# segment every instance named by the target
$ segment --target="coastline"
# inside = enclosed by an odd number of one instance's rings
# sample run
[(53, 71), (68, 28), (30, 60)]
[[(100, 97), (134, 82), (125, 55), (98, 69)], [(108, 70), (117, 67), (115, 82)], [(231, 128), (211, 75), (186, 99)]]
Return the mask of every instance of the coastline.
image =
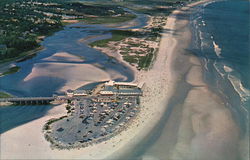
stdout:
[[(58, 117), (65, 114), (66, 111), (63, 105), (56, 107), (49, 111), (47, 115), (41, 118), (18, 127), (6, 132), (1, 135), (1, 146), (6, 146), (1, 148), (1, 159), (10, 159), (14, 158), (31, 159), (37, 158), (44, 159), (52, 158), (59, 159), (79, 159), (77, 158), (86, 159), (101, 159), (105, 158), (110, 159), (114, 159), (120, 157), (120, 153), (130, 152), (131, 150), (151, 132), (154, 127), (161, 119), (166, 109), (166, 105), (171, 97), (177, 84), (178, 78), (179, 78), (174, 68), (175, 64), (174, 63), (177, 59), (176, 49), (178, 43), (173, 34), (172, 30), (176, 30), (176, 17), (171, 15), (170, 15), (164, 28), (171, 31), (163, 33), (158, 54), (152, 68), (148, 71), (137, 71), (135, 81), (142, 82), (146, 84), (144, 89), (145, 97), (142, 98), (141, 110), (137, 117), (127, 129), (118, 135), (105, 142), (77, 150), (51, 150), (49, 143), (44, 138), (42, 131), (43, 126), (48, 119)], [(188, 82), (192, 85), (204, 85), (202, 81), (195, 81), (201, 78), (198, 74), (196, 78), (191, 78), (194, 72), (197, 72), (197, 68), (200, 64), (196, 58), (191, 58), (190, 61), (196, 66), (189, 71), (189, 75)], [(198, 5), (209, 1), (207, 0), (206, 1), (196, 2), (188, 6)], [(177, 14), (181, 12), (179, 10), (172, 13)], [(26, 153), (32, 153), (32, 155), (26, 155)], [(29, 130), (35, 131), (30, 134)], [(18, 142), (14, 140), (18, 138)], [(161, 69), (166, 67), (166, 70)]]
[[(0, 63), (0, 77), (2, 76), (6, 76), (4, 75), (3, 74), (3, 73), (8, 71), (8, 70), (14, 66), (17, 66), (14, 63), (23, 61), (27, 59), (29, 59), (36, 55), (37, 53), (37, 52), (41, 51), (45, 49), (43, 46), (40, 46), (32, 50), (22, 53), (24, 55), (21, 55), (17, 57), (6, 60), (4, 60), (1, 62)], [(12, 74), (11, 72), (10, 74)], [(8, 75), (7, 73), (6, 75)]]
[[(177, 18), (175, 30), (175, 36), (178, 46), (176, 49), (176, 55), (177, 59), (171, 61), (172, 73), (177, 75), (176, 80), (178, 84), (171, 99), (167, 104), (168, 107), (160, 122), (151, 133), (147, 136), (147, 140), (137, 146), (139, 154), (131, 155), (131, 157), (139, 157), (143, 159), (166, 159), (166, 157), (172, 160), (178, 159), (179, 160), (195, 159), (210, 160), (210, 159), (217, 160), (226, 159), (230, 160), (243, 159), (248, 159), (249, 157), (247, 149), (247, 144), (243, 144), (243, 141), (247, 139), (246, 137), (240, 137), (240, 130), (232, 114), (232, 112), (227, 106), (227, 102), (211, 90), (209, 85), (203, 80), (203, 67), (198, 57), (189, 53), (186, 49), (189, 47), (189, 42), (191, 42), (191, 33), (188, 20), (189, 20), (189, 7), (184, 7), (178, 12), (175, 11)], [(151, 146), (143, 149), (144, 144), (150, 144)], [(200, 5), (204, 1), (198, 2)], [(214, 1), (205, 1), (209, 3)]]

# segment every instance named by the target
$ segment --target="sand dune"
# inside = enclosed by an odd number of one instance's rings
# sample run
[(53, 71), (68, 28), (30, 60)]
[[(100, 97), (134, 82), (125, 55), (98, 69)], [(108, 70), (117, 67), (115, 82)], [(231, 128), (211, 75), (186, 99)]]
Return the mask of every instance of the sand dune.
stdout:
[(64, 91), (68, 89), (75, 89), (85, 84), (93, 82), (108, 80), (111, 78), (109, 74), (102, 70), (92, 65), (86, 64), (80, 64), (60, 63), (39, 63), (41, 64), (36, 64), (33, 68), (31, 73), (24, 79), (25, 82), (32, 81), (33, 78), (46, 77), (53, 77), (60, 78), (66, 80), (66, 83), (64, 87), (59, 90)]
[(171, 159), (176, 160), (217, 160), (225, 159), (230, 160), (236, 160), (238, 155), (238, 150), (239, 132), (238, 128), (235, 123), (230, 112), (224, 105), (220, 98), (211, 92), (205, 87), (200, 87), (191, 90), (188, 95), (184, 103), (181, 121), (178, 134), (178, 139), (173, 152)]
[[(45, 116), (39, 119), (20, 126), (2, 134), (1, 139), (1, 145), (6, 147), (1, 151), (1, 158), (6, 159), (18, 158), (31, 159), (37, 158), (42, 159), (105, 159), (118, 158), (124, 153), (130, 152), (152, 129), (159, 120), (161, 115), (165, 109), (165, 103), (169, 97), (167, 96), (167, 91), (170, 91), (167, 77), (170, 77), (169, 70), (164, 70), (161, 68), (167, 68), (169, 64), (165, 60), (169, 57), (168, 62), (172, 61), (170, 57), (173, 48), (176, 42), (170, 38), (168, 34), (164, 34), (158, 56), (154, 66), (149, 72), (143, 71), (136, 75), (136, 81), (142, 82), (142, 81), (146, 82), (144, 91), (145, 96), (142, 100), (142, 110), (133, 122), (129, 126), (126, 131), (123, 132), (109, 140), (86, 148), (70, 150), (53, 150), (49, 147), (49, 143), (44, 138), (42, 132), (42, 127), (50, 117), (51, 116)], [(63, 77), (68, 80), (66, 86), (72, 87), (71, 84), (71, 80), (81, 80), (81, 76), (80, 72), (88, 74), (94, 74), (99, 81), (102, 78), (109, 78), (105, 73), (92, 66), (85, 65), (63, 64), (64, 68), (60, 69), (62, 64), (58, 63), (45, 63), (36, 65), (31, 73), (24, 80), (28, 81), (35, 77), (44, 76), (48, 76)], [(170, 18), (166, 27), (167, 28), (174, 26), (174, 19)], [(28, 146), (32, 141), (32, 147)], [(15, 143), (15, 147), (11, 146)], [(109, 71), (112, 75), (112, 71)], [(19, 147), (21, 146), (27, 146), (25, 147)], [(165, 45), (167, 42), (168, 46)]]
[[(180, 78), (174, 69), (177, 57), (176, 51), (177, 40), (172, 34), (176, 26), (176, 20), (174, 16), (170, 16), (167, 21), (165, 29), (171, 31), (163, 33), (158, 55), (152, 69), (148, 71), (141, 71), (136, 74), (136, 81), (141, 82), (145, 82), (144, 92), (144, 96), (141, 100), (141, 111), (134, 121), (128, 126), (127, 130), (122, 132), (108, 141), (85, 148), (70, 150), (53, 150), (49, 147), (49, 143), (44, 139), (42, 132), (42, 127), (47, 119), (58, 115), (48, 115), (13, 129), (1, 135), (1, 146), (5, 146), (1, 150), (1, 159), (11, 159), (15, 158), (24, 159), (99, 159), (117, 159), (126, 154), (137, 151), (138, 144), (143, 141), (157, 124), (167, 109), (166, 105), (173, 93), (176, 81)], [(159, 144), (153, 152), (146, 153), (143, 159), (161, 159), (186, 160), (196, 159), (197, 160), (205, 160), (209, 158), (215, 160), (221, 158), (231, 160), (236, 157), (235, 148), (238, 138), (238, 131), (230, 113), (225, 107), (222, 101), (215, 95), (205, 87), (196, 87), (189, 92), (182, 107), (178, 108), (178, 111), (174, 111), (175, 116), (168, 121), (173, 130), (169, 130), (165, 133), (170, 135), (169, 144), (157, 142)], [(81, 65), (68, 64), (68, 65), (63, 64), (64, 68), (62, 69), (61, 63), (45, 63), (36, 65), (30, 74), (24, 80), (28, 81), (35, 77), (46, 76), (64, 77), (67, 81), (66, 87), (74, 87), (83, 80), (82, 75), (93, 77), (87, 80), (92, 81), (110, 78), (108, 74), (93, 66), (83, 64)], [(193, 69), (186, 68), (182, 71), (189, 71), (189, 75), (185, 78), (187, 82), (193, 85), (202, 85), (205, 83), (201, 80), (202, 74), (197, 61), (192, 58), (193, 65)], [(160, 147), (162, 152), (160, 157), (155, 154)], [(59, 114), (65, 113), (64, 109), (60, 108)], [(158, 141), (162, 141), (161, 137)]]
[(49, 57), (43, 59), (43, 60), (48, 61), (58, 61), (73, 62), (84, 62), (83, 57), (80, 58), (80, 57), (70, 54), (66, 52), (60, 52), (56, 53)]
[(42, 59), (46, 62), (36, 63), (35, 65), (32, 69), (31, 73), (26, 76), (24, 80), (24, 82), (28, 82), (33, 80), (31, 79), (36, 79), (40, 77), (49, 77), (62, 79), (66, 81), (66, 84), (59, 90), (61, 91), (65, 91), (68, 89), (77, 89), (77, 88), (89, 83), (101, 81), (105, 81), (118, 78), (125, 79), (125, 77), (119, 73), (113, 70), (104, 71), (99, 67), (92, 64), (83, 64), (79, 63), (85, 61), (80, 57), (64, 52), (58, 52), (47, 58)]

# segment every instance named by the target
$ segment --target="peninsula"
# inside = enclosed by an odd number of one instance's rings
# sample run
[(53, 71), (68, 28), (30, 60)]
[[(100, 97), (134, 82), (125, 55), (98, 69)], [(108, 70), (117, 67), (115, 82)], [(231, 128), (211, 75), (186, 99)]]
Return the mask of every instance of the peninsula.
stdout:
[[(7, 118), (1, 126), (13, 125), (1, 133), (0, 140), (1, 150), (0, 159), (108, 159), (173, 160), (249, 160), (249, 119), (247, 110), (244, 106), (249, 94), (242, 94), (243, 90), (247, 90), (242, 83), (232, 85), (227, 78), (237, 80), (236, 70), (222, 64), (226, 59), (222, 59), (224, 48), (216, 41), (215, 34), (208, 36), (210, 25), (204, 19), (212, 20), (211, 10), (216, 13), (223, 13), (219, 8), (231, 0), (220, 2), (208, 0), (198, 1), (172, 0), (153, 0), (147, 1), (121, 0), (82, 0), (78, 2), (54, 0), (44, 3), (40, 0), (22, 3), (17, 0), (11, 7), (21, 4), (35, 7), (35, 12), (44, 14), (50, 17), (49, 23), (55, 20), (59, 26), (63, 27), (52, 35), (44, 38), (40, 44), (44, 49), (38, 52), (37, 56), (17, 62), (8, 62), (8, 68), (16, 67), (4, 73), (0, 78), (1, 96), (0, 102), (8, 102), (16, 105), (0, 107), (0, 113), (4, 115), (12, 114), (14, 118)], [(4, 51), (9, 51), (8, 45), (2, 45)], [(206, 55), (211, 51), (216, 51), (215, 55)], [(240, 97), (234, 90), (240, 90)], [(231, 6), (235, 6), (236, 2), (232, 2)], [(39, 37), (34, 34), (34, 40)], [(230, 92), (229, 96), (223, 92)], [(209, 41), (203, 41), (208, 37)], [(19, 123), (18, 119), (24, 120)]]

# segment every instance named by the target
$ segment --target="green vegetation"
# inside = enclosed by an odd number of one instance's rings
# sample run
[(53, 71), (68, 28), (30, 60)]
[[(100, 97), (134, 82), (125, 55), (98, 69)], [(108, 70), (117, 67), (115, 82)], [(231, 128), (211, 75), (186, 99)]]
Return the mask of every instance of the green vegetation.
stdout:
[(136, 57), (135, 56), (131, 56), (127, 55), (122, 57), (124, 58), (123, 59), (128, 62), (131, 63), (137, 63), (138, 61)]
[(9, 70), (3, 73), (2, 74), (2, 75), (6, 75), (18, 72), (20, 69), (20, 67), (16, 66), (14, 67), (12, 67), (8, 69)]
[(152, 61), (154, 54), (152, 53), (150, 53), (145, 56), (140, 58), (139, 61), (139, 65), (138, 63), (139, 68), (144, 69), (148, 68), (150, 65)]
[(196, 1), (194, 0), (189, 1), (185, 0), (97, 0), (93, 1), (85, 0), (80, 0), (83, 2), (89, 4), (103, 4), (107, 5), (112, 4), (120, 5), (120, 6), (128, 8), (133, 10), (139, 12), (146, 14), (155, 16), (156, 15), (168, 15), (175, 9), (180, 6), (192, 1)]
[(131, 64), (133, 63), (138, 64), (138, 67), (136, 68), (141, 69), (148, 69), (154, 57), (155, 53), (154, 49), (152, 47), (149, 52), (144, 56), (133, 55), (129, 55), (129, 54), (125, 52), (121, 53), (123, 55), (123, 59)]
[(9, 98), (13, 96), (9, 94), (4, 92), (0, 92), (0, 98)]
[(29, 51), (20, 53), (18, 56), (10, 58), (6, 58), (0, 59), (0, 63), (2, 63), (16, 60), (18, 62), (25, 61), (23, 60), (29, 59), (35, 56), (36, 54), (36, 52), (41, 51), (39, 50), (43, 49), (42, 45), (41, 47), (36, 48)]
[[(66, 107), (67, 113), (71, 113), (71, 106), (70, 105), (66, 105)], [(73, 108), (72, 109), (73, 111)]]
[(44, 126), (43, 129), (45, 130), (49, 130), (50, 129), (50, 125), (55, 122), (65, 118), (68, 116), (63, 116), (59, 118), (53, 118), (48, 121)]
[(70, 110), (71, 108), (70, 104), (69, 106), (68, 104), (66, 107), (66, 110)]
[(107, 44), (112, 41), (120, 41), (128, 37), (133, 37), (131, 36), (136, 37), (140, 36), (142, 35), (138, 32), (136, 32), (128, 30), (112, 30), (111, 33), (112, 33), (112, 37), (108, 39), (100, 40), (93, 42), (89, 44), (92, 47), (96, 46), (99, 47), (107, 47)]
[(72, 2), (68, 0), (38, 0), (34, 1), (28, 0), (2, 0), (0, 3), (0, 55), (1, 63), (7, 61), (13, 60), (13, 59), (27, 55), (27, 51), (29, 51), (37, 48), (40, 46), (39, 41), (40, 43), (39, 36), (46, 36), (50, 35), (59, 30), (63, 28), (63, 24), (62, 20), (76, 20), (80, 19), (86, 22), (91, 23), (115, 23), (124, 21), (129, 20), (135, 18), (135, 16), (117, 6), (111, 5), (86, 5), (82, 3), (78, 2)]
[[(147, 69), (150, 65), (154, 56), (154, 52), (155, 53), (153, 48), (149, 48), (143, 44), (136, 42), (129, 42), (131, 41), (125, 43), (129, 46), (125, 47), (119, 49), (121, 50), (120, 54), (122, 54), (124, 60), (130, 63), (131, 64), (138, 64), (138, 69)], [(109, 42), (121, 41), (128, 37), (133, 38), (144, 38), (149, 39), (152, 41), (156, 41), (157, 37), (159, 37), (160, 34), (162, 30), (161, 26), (156, 28), (153, 28), (148, 31), (138, 32), (140, 31), (122, 30), (113, 30), (111, 31), (112, 35), (112, 37), (108, 39), (100, 40), (93, 42), (89, 44), (92, 47), (96, 47), (94, 46), (101, 47), (108, 47)], [(147, 51), (145, 56), (140, 56), (141, 53), (135, 51), (136, 55), (130, 55), (131, 51), (131, 47), (136, 47), (147, 48)]]
[(135, 18), (136, 18), (136, 16), (131, 14), (126, 15), (117, 17), (108, 16), (92, 17), (87, 17), (83, 19), (78, 19), (86, 23), (91, 24), (106, 24), (119, 23), (131, 20)]

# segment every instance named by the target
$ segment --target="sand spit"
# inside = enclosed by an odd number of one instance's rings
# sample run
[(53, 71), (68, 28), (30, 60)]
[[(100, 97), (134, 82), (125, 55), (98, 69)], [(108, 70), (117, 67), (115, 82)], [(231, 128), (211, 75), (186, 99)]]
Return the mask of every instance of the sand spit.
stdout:
[(78, 20), (62, 20), (62, 22), (67, 23), (78, 23), (80, 21)]
[(143, 33), (143, 36), (131, 36), (127, 37), (122, 40), (118, 41), (111, 41), (107, 43), (107, 46), (103, 47), (94, 46), (94, 48), (109, 56), (114, 58), (120, 61), (124, 62), (136, 70), (146, 69), (151, 67), (150, 64), (142, 64), (144, 60), (142, 59), (148, 57), (151, 53), (153, 57), (153, 60), (158, 51), (159, 47), (160, 38), (161, 38), (160, 34), (156, 36), (157, 35), (152, 35), (153, 29), (161, 28), (165, 25), (166, 17), (167, 16), (148, 16), (148, 20), (147, 25), (142, 28), (136, 29), (131, 29), (131, 31), (141, 33)]
[[(188, 47), (191, 40), (191, 35), (190, 30), (188, 27), (189, 14), (193, 9), (188, 7), (192, 7), (195, 5), (207, 2), (208, 1), (202, 1), (188, 6), (181, 9), (181, 11), (175, 11), (174, 14), (181, 16), (176, 21), (175, 31), (173, 37), (177, 42), (177, 47), (174, 51), (177, 58), (172, 60), (172, 73), (176, 74), (178, 85), (176, 93), (173, 97), (177, 97), (179, 98), (174, 104), (168, 105), (173, 108), (170, 115), (165, 123), (162, 123), (162, 132), (149, 149), (144, 152), (143, 159), (156, 159), (179, 160), (230, 160), (247, 159), (239, 156), (240, 152), (240, 147), (239, 142), (241, 141), (239, 128), (236, 123), (230, 111), (222, 99), (214, 93), (210, 91), (207, 85), (203, 80), (203, 73), (201, 64), (198, 58), (187, 53), (186, 48)], [(182, 93), (182, 97), (178, 97)]]
[(96, 66), (93, 64), (83, 64), (84, 61), (82, 57), (80, 57), (64, 52), (59, 52), (61, 53), (56, 53), (49, 57), (42, 60), (45, 62), (37, 63), (36, 63), (34, 67), (32, 69), (31, 73), (25, 77), (24, 82), (28, 82), (40, 77), (50, 77), (63, 79), (67, 82), (66, 83), (60, 90), (61, 91), (65, 91), (68, 89), (76, 89), (86, 84), (96, 82), (103, 81), (107, 81), (111, 79), (121, 78), (124, 79), (126, 78), (122, 75), (113, 70), (109, 70), (103, 71), (100, 67)]
[[(1, 146), (5, 146), (1, 148), (1, 159), (11, 159), (15, 158), (24, 159), (33, 159), (35, 158), (44, 159), (104, 159), (117, 158), (123, 153), (130, 150), (145, 137), (151, 130), (156, 123), (160, 120), (160, 116), (165, 108), (165, 103), (167, 99), (165, 95), (167, 95), (169, 80), (165, 77), (170, 77), (169, 70), (164, 70), (161, 68), (167, 68), (168, 64), (171, 60), (170, 56), (175, 45), (175, 41), (171, 38), (169, 34), (164, 33), (158, 55), (155, 64), (149, 72), (143, 71), (138, 74), (137, 81), (145, 81), (145, 87), (144, 92), (145, 96), (142, 100), (142, 107), (140, 113), (128, 127), (127, 130), (122, 132), (118, 135), (105, 142), (84, 148), (71, 150), (51, 150), (49, 142), (47, 142), (42, 134), (42, 127), (50, 117), (46, 116), (13, 129), (6, 132), (1, 135)], [(26, 81), (30, 80), (36, 76), (47, 73), (43, 72), (44, 67), (48, 72), (61, 65), (53, 63), (42, 67), (38, 65), (26, 79)], [(71, 64), (66, 69), (62, 69), (61, 73), (57, 70), (57, 76), (68, 76), (63, 73), (65, 72), (71, 72), (80, 73), (80, 69)], [(170, 28), (174, 27), (175, 18), (169, 18), (166, 28)], [(95, 71), (89, 69), (86, 73), (91, 73)], [(52, 76), (53, 76), (53, 72), (49, 72)], [(29, 146), (32, 141), (33, 146)], [(38, 69), (40, 70), (38, 75)], [(165, 60), (169, 57), (167, 61)]]
[(32, 79), (35, 79), (41, 77), (54, 77), (66, 80), (66, 83), (64, 87), (59, 90), (61, 91), (65, 91), (68, 89), (76, 89), (81, 86), (88, 83), (96, 82), (101, 80), (102, 81), (108, 80), (111, 78), (109, 74), (98, 68), (88, 64), (78, 64), (58, 63), (42, 63), (38, 64), (34, 64), (36, 65), (33, 67), (32, 72), (23, 80), (26, 82), (32, 81)]
[(84, 57), (81, 57), (70, 54), (66, 52), (60, 52), (56, 53), (49, 57), (42, 59), (45, 61), (59, 61), (74, 62), (84, 62)]
[[(65, 110), (63, 106), (59, 106), (52, 109), (49, 113), (55, 111), (54, 109), (59, 109), (59, 113), (55, 115), (48, 114), (41, 118), (18, 127), (6, 132), (1, 135), (1, 159), (11, 159), (15, 158), (22, 159), (116, 159), (123, 154), (129, 153), (134, 151), (136, 146), (151, 132), (154, 127), (160, 120), (166, 109), (166, 104), (173, 94), (177, 79), (181, 78), (175, 70), (178, 68), (175, 63), (178, 59), (177, 41), (173, 34), (176, 27), (176, 16), (170, 16), (164, 28), (167, 31), (163, 33), (158, 53), (154, 64), (150, 70), (137, 72), (136, 82), (145, 82), (144, 90), (144, 96), (141, 100), (141, 111), (125, 131), (105, 142), (84, 148), (69, 150), (52, 150), (49, 143), (45, 140), (42, 132), (42, 128), (46, 121), (53, 117), (65, 114)], [(172, 159), (179, 160), (187, 160), (191, 158), (202, 159), (208, 155), (212, 155), (216, 158), (221, 156), (223, 152), (231, 160), (227, 153), (233, 151), (236, 141), (237, 143), (238, 133), (230, 113), (225, 107), (218, 97), (214, 95), (205, 87), (199, 87), (189, 92), (182, 109), (178, 108), (173, 112), (178, 116), (168, 122), (174, 129), (167, 132), (172, 138), (171, 145), (162, 147), (162, 158), (167, 159), (165, 153), (170, 153)], [(82, 70), (76, 66), (71, 64), (61, 72), (56, 69), (57, 76), (66, 76), (63, 72), (69, 73), (77, 77)], [(83, 66), (85, 75), (92, 74), (96, 68), (90, 68), (90, 66)], [(190, 84), (195, 84), (200, 85), (204, 83), (201, 80), (197, 81), (192, 79), (192, 74), (187, 79)], [(38, 70), (34, 69), (26, 80), (29, 80), (38, 75)], [(59, 64), (49, 64), (46, 72), (55, 69)], [(211, 97), (205, 97), (196, 102), (197, 96), (205, 93)], [(144, 157), (154, 159), (158, 157), (150, 153)], [(199, 71), (199, 67), (194, 67), (189, 74)], [(42, 67), (38, 65), (39, 73), (45, 74)], [(205, 105), (201, 105), (203, 100), (212, 102)], [(225, 145), (230, 146), (230, 150), (224, 150)], [(98, 72), (98, 76), (103, 73), (103, 78), (107, 78), (103, 72)], [(185, 68), (180, 67), (184, 71), (189, 71), (189, 68)], [(205, 152), (210, 149), (216, 153)], [(196, 75), (197, 80), (202, 76)], [(180, 13), (180, 11), (175, 11), (174, 14)], [(193, 4), (196, 5), (202, 3), (200, 2)], [(65, 85), (72, 85), (69, 82)], [(178, 41), (182, 43), (186, 40)], [(183, 24), (187, 24), (186, 20)], [(210, 139), (213, 143), (209, 143)], [(84, 67), (89, 67), (89, 70)], [(232, 134), (227, 133), (232, 132)]]

